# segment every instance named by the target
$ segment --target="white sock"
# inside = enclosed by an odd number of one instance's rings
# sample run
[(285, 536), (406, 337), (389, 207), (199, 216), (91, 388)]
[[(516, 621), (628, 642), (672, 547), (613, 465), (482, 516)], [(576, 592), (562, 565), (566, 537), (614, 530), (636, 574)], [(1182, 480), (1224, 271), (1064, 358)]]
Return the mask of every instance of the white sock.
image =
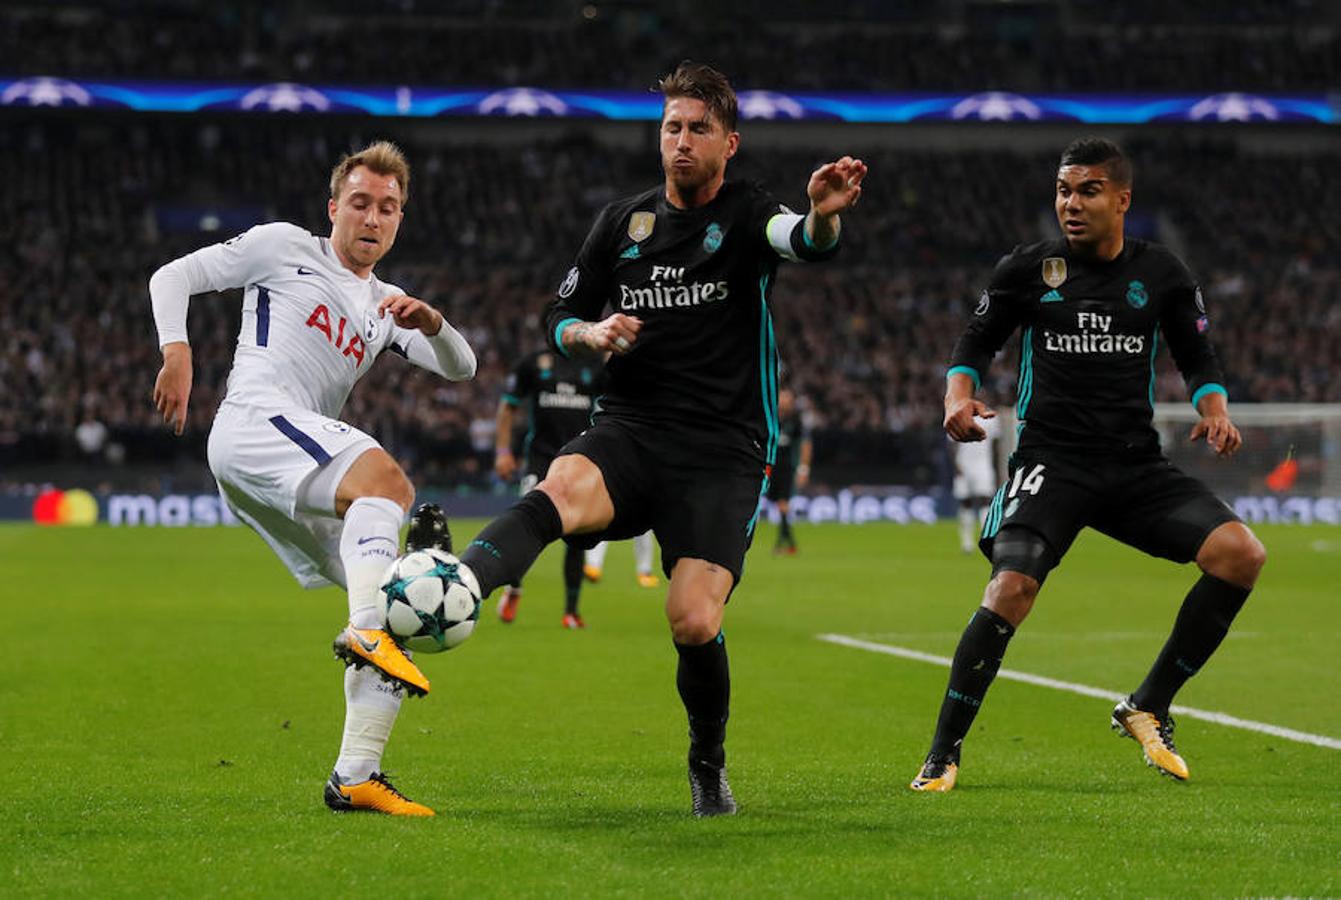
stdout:
[(387, 568), (399, 555), (399, 529), (405, 513), (398, 503), (386, 498), (364, 497), (354, 501), (346, 512), (340, 544), (340, 553), (345, 572), (351, 623), (358, 628), (383, 628), (386, 612), (377, 605), (377, 594), (381, 577)]
[(654, 549), (652, 532), (650, 530), (634, 538), (634, 547), (636, 571), (639, 575), (652, 574)]
[(978, 524), (976, 515), (971, 508), (961, 506), (958, 516), (959, 522), (959, 530), (961, 546), (965, 548), (971, 548), (976, 525)]
[(386, 682), (370, 666), (359, 669), (351, 666), (345, 670), (346, 717), (340, 753), (334, 767), (342, 782), (348, 784), (366, 781), (372, 773), (380, 769), (382, 755), (402, 702), (403, 694), (401, 689)]
[(608, 542), (602, 542), (586, 551), (584, 559), (584, 565), (598, 569), (602, 569), (607, 549), (608, 549)]

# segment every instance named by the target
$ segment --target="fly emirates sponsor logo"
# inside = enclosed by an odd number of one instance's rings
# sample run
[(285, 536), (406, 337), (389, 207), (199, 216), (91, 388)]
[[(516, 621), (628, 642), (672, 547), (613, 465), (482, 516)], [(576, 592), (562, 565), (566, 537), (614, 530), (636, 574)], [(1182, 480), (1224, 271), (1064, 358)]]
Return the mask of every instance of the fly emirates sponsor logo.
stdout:
[(620, 309), (627, 312), (643, 309), (661, 309), (697, 306), (726, 299), (728, 295), (728, 285), (726, 281), (682, 283), (686, 267), (663, 266), (653, 265), (649, 283), (646, 287), (633, 288), (624, 284), (620, 285)]
[(1076, 315), (1079, 333), (1060, 333), (1045, 329), (1042, 333), (1045, 350), (1062, 353), (1077, 354), (1140, 354), (1146, 351), (1146, 335), (1111, 333), (1114, 316), (1079, 311)]

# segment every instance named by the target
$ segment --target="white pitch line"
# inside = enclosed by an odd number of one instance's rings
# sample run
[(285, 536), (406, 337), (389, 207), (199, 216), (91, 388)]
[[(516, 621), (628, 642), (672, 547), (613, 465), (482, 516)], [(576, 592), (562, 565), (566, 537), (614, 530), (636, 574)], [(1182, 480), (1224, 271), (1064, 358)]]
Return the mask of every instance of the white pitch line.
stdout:
[[(1183, 717), (1270, 735), (1292, 741), (1341, 751), (1341, 739), (1309, 733), (1270, 724), (1240, 718), (1223, 713), (1175, 705), (1170, 711)], [(830, 643), (933, 664), (948, 668), (953, 663), (951, 658), (896, 646), (876, 643), (838, 634), (818, 634), (817, 639)], [(1114, 701), (1122, 697), (1122, 693), (1003, 668), (998, 671), (998, 678), (1051, 688), (1085, 696)]]

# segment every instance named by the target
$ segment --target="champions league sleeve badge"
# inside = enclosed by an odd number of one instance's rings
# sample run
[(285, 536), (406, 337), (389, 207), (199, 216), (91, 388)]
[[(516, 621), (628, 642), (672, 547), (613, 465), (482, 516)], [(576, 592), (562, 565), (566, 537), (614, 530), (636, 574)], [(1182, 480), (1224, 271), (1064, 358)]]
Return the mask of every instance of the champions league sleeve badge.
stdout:
[(571, 296), (577, 286), (580, 275), (578, 266), (572, 266), (558, 289), (558, 296), (562, 299), (566, 299)]
[(1057, 257), (1049, 257), (1042, 260), (1042, 280), (1051, 288), (1058, 288), (1067, 280), (1067, 263), (1065, 258)]

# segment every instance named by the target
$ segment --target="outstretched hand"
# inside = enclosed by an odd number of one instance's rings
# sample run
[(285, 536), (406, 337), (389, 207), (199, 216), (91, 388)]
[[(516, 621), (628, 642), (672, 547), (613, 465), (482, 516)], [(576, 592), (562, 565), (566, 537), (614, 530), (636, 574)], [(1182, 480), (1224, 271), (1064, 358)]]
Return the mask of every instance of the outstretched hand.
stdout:
[(824, 165), (812, 173), (807, 188), (812, 211), (819, 216), (830, 216), (848, 209), (855, 205), (861, 194), (862, 182), (867, 173), (867, 165), (859, 159), (846, 156)]

